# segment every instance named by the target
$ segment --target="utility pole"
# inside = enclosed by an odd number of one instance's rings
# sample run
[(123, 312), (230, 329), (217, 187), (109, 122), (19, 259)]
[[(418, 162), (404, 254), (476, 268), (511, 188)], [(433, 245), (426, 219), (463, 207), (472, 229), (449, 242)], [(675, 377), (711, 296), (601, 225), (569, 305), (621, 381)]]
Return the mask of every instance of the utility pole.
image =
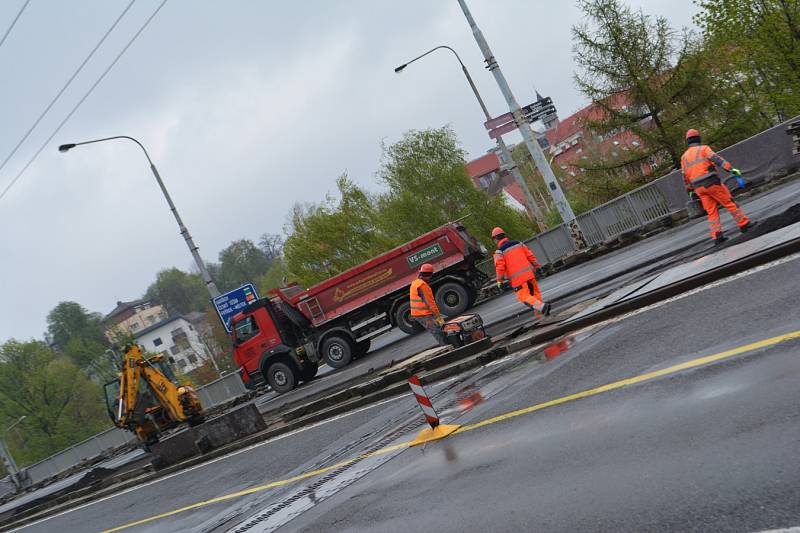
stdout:
[(23, 415), (6, 429), (5, 429), (0, 437), (0, 458), (9, 474), (9, 476), (18, 491), (21, 487), (21, 480), (19, 474), (19, 469), (5, 442), (6, 436), (11, 429), (24, 420), (27, 416)]
[[(499, 158), (501, 165), (500, 170), (509, 172), (520, 187), (525, 195), (529, 207), (528, 214), (537, 222), (541, 229), (546, 229), (544, 217), (518, 167), (513, 160), (512, 156), (501, 136), (496, 138), (500, 154)], [(439, 49), (446, 49), (453, 53), (459, 63), (472, 91), (482, 110), (487, 121), (491, 120), (492, 118), (468, 70), (458, 54), (451, 46), (440, 45), (395, 68), (395, 73), (399, 73), (412, 63)]]
[(507, 103), (520, 132), (537, 168), (542, 175), (555, 204), (565, 223), (570, 227), (573, 240), (579, 249), (585, 247), (585, 243), (573, 211), (566, 198), (550, 166), (548, 165), (542, 150), (537, 141), (534, 137), (527, 121), (522, 113), (521, 108), (513, 94), (486, 40), (471, 14), (464, 0), (457, 0), (471, 28), (475, 39), (485, 59), (487, 68), (491, 71)]

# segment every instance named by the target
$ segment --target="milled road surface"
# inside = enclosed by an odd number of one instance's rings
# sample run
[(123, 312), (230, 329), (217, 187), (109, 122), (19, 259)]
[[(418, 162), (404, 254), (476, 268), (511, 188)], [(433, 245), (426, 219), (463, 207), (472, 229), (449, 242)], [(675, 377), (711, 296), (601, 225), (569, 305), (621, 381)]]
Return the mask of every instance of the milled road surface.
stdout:
[[(648, 261), (694, 244), (691, 250), (681, 253), (682, 257), (702, 254), (713, 250), (715, 245), (710, 241), (707, 219), (703, 217), (681, 225), (647, 239), (547, 277), (539, 282), (546, 300), (558, 300), (556, 311), (578, 299), (585, 299), (607, 293), (651, 268), (668, 265), (673, 261), (666, 259), (655, 265), (644, 266)], [(265, 410), (268, 404), (277, 400), (281, 402), (301, 399), (329, 386), (341, 383), (368, 372), (372, 368), (383, 368), (393, 361), (399, 361), (436, 345), (430, 335), (424, 333), (410, 337), (398, 330), (392, 331), (373, 340), (373, 348), (367, 356), (338, 371), (323, 366), (317, 379), (283, 395), (269, 393), (257, 399), (255, 403)], [(754, 197), (737, 201), (751, 219), (757, 221), (780, 212), (800, 201), (800, 179)], [(473, 308), (487, 324), (519, 315), (519, 321), (530, 320), (531, 316), (510, 292)], [(725, 233), (732, 237), (738, 235), (738, 231), (727, 211), (720, 214)], [(618, 279), (596, 286), (597, 280), (619, 274)], [(564, 300), (564, 295), (579, 291), (580, 295)], [(622, 274), (633, 268), (633, 272)]]
[[(530, 350), (429, 388), (445, 421), (466, 425), (466, 431), (419, 449), (405, 445), (421, 428), (421, 417), (410, 397), (395, 399), (249, 449), (26, 527), (23, 531), (96, 531), (122, 526), (124, 531), (371, 531), (751, 531), (800, 525), (800, 463), (797, 459), (800, 411), (796, 388), (800, 374), (800, 336), (781, 342), (773, 337), (800, 331), (799, 258), (794, 258), (577, 334), (561, 345), (565, 353), (549, 348), (544, 352), (556, 358), (540, 364)], [(620, 380), (661, 370), (663, 374), (629, 384)], [(742, 348), (741, 353), (725, 355), (725, 351), (773, 338), (760, 348)], [(465, 412), (458, 400), (474, 401), (479, 391), (484, 400)], [(714, 362), (697, 359), (721, 353)], [(588, 390), (586, 398), (569, 397)], [(686, 369), (669, 369), (684, 362)], [(595, 389), (612, 383), (610, 390)]]

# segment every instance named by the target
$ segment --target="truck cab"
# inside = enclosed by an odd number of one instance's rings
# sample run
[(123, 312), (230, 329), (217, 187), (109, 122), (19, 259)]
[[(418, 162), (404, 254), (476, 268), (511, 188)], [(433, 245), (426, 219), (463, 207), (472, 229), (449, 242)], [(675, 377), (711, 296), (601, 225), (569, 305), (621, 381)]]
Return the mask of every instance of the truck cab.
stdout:
[(281, 310), (279, 302), (269, 298), (262, 298), (249, 305), (232, 319), (232, 338), (234, 346), (234, 360), (241, 369), (243, 382), (247, 388), (254, 389), (264, 381), (276, 392), (281, 393), (291, 391), (300, 381), (309, 381), (316, 375), (319, 365), (314, 342), (303, 338)]

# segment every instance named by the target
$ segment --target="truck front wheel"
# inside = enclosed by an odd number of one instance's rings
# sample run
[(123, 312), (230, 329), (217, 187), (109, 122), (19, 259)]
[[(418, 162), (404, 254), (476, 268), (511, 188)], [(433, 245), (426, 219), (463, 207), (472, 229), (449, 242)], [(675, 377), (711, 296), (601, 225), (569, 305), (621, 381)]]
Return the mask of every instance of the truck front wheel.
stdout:
[(351, 362), (353, 354), (353, 348), (349, 339), (335, 335), (330, 335), (323, 341), (321, 350), (324, 359), (327, 365), (336, 369), (344, 367)]
[(441, 285), (436, 291), (435, 299), (442, 313), (449, 317), (454, 317), (461, 314), (468, 308), (470, 299), (468, 291), (463, 285), (453, 282), (448, 282)]
[(268, 383), (275, 392), (280, 394), (291, 391), (296, 386), (298, 378), (294, 368), (289, 364), (283, 361), (276, 361), (271, 363), (267, 366), (265, 376)]

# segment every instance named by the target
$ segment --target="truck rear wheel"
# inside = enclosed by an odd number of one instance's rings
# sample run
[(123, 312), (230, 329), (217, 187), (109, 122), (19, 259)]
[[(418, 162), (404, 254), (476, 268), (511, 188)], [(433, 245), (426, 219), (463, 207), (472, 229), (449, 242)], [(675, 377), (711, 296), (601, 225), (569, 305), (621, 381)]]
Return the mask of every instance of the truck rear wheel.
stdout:
[(443, 314), (449, 317), (454, 317), (461, 314), (468, 308), (470, 299), (468, 291), (463, 285), (453, 282), (448, 282), (441, 285), (436, 291), (435, 299), (440, 310)]
[(291, 391), (297, 385), (298, 377), (293, 366), (283, 361), (276, 361), (268, 364), (265, 376), (268, 383), (275, 392), (280, 394)]
[(405, 302), (400, 304), (395, 311), (394, 318), (395, 325), (402, 331), (407, 334), (412, 335), (423, 331), (424, 329), (420, 324), (415, 321), (411, 320), (410, 311), (410, 302)]
[(353, 354), (353, 348), (350, 339), (336, 335), (330, 335), (323, 341), (321, 350), (324, 359), (327, 365), (336, 369), (344, 367), (351, 362)]

